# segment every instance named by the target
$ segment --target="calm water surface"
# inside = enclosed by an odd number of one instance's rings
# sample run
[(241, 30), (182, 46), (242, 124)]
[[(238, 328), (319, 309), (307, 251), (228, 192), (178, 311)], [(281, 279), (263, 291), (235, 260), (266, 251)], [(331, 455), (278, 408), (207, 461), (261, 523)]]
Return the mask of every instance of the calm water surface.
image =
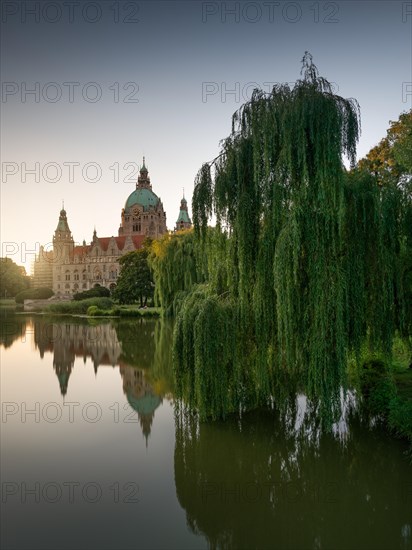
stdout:
[(412, 549), (412, 469), (405, 455), (406, 444), (389, 438), (380, 429), (368, 429), (354, 416), (350, 419), (343, 438), (294, 435), (293, 425), (286, 426), (274, 410), (258, 411), (223, 422), (200, 425), (174, 401), (171, 361), (171, 325), (157, 321), (89, 321), (84, 319), (13, 315), (3, 310), (1, 340), (1, 393), (2, 549), (120, 549), (272, 548), (309, 549), (388, 548)]

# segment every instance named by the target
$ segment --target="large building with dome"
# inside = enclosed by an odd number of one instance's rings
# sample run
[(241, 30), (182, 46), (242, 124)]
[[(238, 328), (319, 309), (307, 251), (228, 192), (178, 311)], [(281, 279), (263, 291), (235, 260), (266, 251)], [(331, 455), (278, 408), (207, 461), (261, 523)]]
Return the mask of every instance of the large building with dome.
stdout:
[[(53, 250), (48, 252), (41, 247), (39, 255), (34, 264), (34, 287), (51, 287), (56, 295), (70, 295), (99, 285), (114, 290), (120, 268), (118, 259), (128, 252), (139, 249), (146, 238), (158, 239), (167, 233), (166, 216), (162, 201), (153, 191), (144, 157), (143, 164), (136, 185), (136, 189), (129, 195), (121, 212), (121, 221), (117, 236), (99, 237), (95, 229), (90, 244), (76, 245), (69, 227), (67, 213), (63, 207), (60, 213), (58, 223), (53, 236)], [(192, 224), (188, 213), (187, 202), (184, 196), (181, 201), (180, 210), (175, 230), (189, 229)]]

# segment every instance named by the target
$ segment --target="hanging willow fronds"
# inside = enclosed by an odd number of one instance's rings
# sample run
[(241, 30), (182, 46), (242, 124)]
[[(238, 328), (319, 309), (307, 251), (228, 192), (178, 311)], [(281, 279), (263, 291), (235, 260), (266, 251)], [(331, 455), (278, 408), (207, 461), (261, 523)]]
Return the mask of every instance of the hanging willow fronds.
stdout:
[[(398, 320), (398, 311), (404, 311), (402, 285), (396, 270), (401, 234), (399, 190), (383, 191), (376, 186), (348, 178), (343, 162), (344, 154), (354, 166), (360, 129), (359, 104), (353, 99), (345, 99), (333, 93), (330, 83), (319, 74), (307, 51), (302, 61), (302, 76), (292, 89), (285, 85), (276, 85), (270, 94), (255, 90), (250, 101), (233, 114), (231, 135), (222, 142), (222, 150), (217, 158), (201, 167), (196, 179), (192, 205), (196, 236), (205, 243), (209, 266), (222, 261), (225, 267), (219, 276), (208, 278), (206, 297), (189, 295), (179, 315), (175, 335), (175, 354), (178, 372), (190, 373), (191, 404), (208, 416), (207, 402), (213, 403), (209, 411), (213, 418), (237, 407), (262, 403), (273, 395), (283, 395), (279, 385), (293, 380), (307, 394), (326, 427), (340, 414), (340, 389), (346, 386), (346, 368), (348, 352), (359, 351), (364, 340), (389, 352)], [(208, 222), (213, 214), (217, 220), (217, 232), (225, 230), (225, 238), (208, 240)], [(230, 399), (219, 394), (219, 406), (214, 400), (212, 388), (216, 388), (214, 377), (230, 391)], [(228, 333), (223, 327), (230, 322), (233, 356), (225, 356)]]

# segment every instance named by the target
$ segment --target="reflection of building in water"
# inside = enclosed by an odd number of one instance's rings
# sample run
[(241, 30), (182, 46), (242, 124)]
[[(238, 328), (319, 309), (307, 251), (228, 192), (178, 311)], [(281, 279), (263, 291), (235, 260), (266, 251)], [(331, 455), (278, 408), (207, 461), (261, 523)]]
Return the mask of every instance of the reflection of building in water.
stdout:
[[(137, 412), (141, 428), (147, 442), (151, 429), (156, 408), (162, 403), (162, 399), (147, 380), (146, 375), (147, 370), (132, 366), (124, 359), (135, 355), (140, 358), (141, 364), (150, 368), (153, 364), (154, 357), (153, 328), (151, 323), (140, 325), (123, 325), (123, 331), (109, 323), (93, 326), (84, 324), (64, 323), (49, 323), (41, 318), (35, 318), (34, 323), (34, 343), (43, 359), (45, 352), (53, 353), (53, 366), (58, 379), (61, 393), (63, 397), (67, 394), (69, 379), (73, 369), (76, 358), (83, 358), (84, 364), (89, 356), (92, 361), (96, 375), (99, 366), (119, 366), (120, 374), (123, 381), (123, 389), (130, 406)], [(118, 332), (121, 336), (119, 342)], [(130, 352), (134, 347), (134, 353)]]
[(96, 375), (99, 365), (116, 367), (122, 350), (117, 338), (116, 332), (110, 323), (97, 326), (83, 325), (68, 323), (64, 324), (46, 323), (42, 320), (35, 321), (34, 340), (42, 358), (45, 351), (53, 352), (53, 366), (59, 381), (61, 394), (66, 396), (68, 382), (76, 357), (82, 357), (85, 364), (87, 357), (91, 357)]
[(147, 444), (148, 438), (150, 434), (156, 408), (162, 403), (162, 398), (154, 392), (152, 385), (147, 381), (145, 371), (128, 365), (120, 364), (120, 371), (123, 381), (123, 390), (131, 407), (137, 412), (140, 424)]

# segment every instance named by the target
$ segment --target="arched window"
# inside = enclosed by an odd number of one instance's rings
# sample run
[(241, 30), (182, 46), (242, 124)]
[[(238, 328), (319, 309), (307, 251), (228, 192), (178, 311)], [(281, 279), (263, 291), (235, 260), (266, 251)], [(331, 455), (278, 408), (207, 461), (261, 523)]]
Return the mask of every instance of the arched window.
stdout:
[[(70, 281), (70, 272), (71, 271), (67, 270), (65, 272), (65, 279), (66, 281)], [(67, 284), (66, 287), (67, 289)]]

